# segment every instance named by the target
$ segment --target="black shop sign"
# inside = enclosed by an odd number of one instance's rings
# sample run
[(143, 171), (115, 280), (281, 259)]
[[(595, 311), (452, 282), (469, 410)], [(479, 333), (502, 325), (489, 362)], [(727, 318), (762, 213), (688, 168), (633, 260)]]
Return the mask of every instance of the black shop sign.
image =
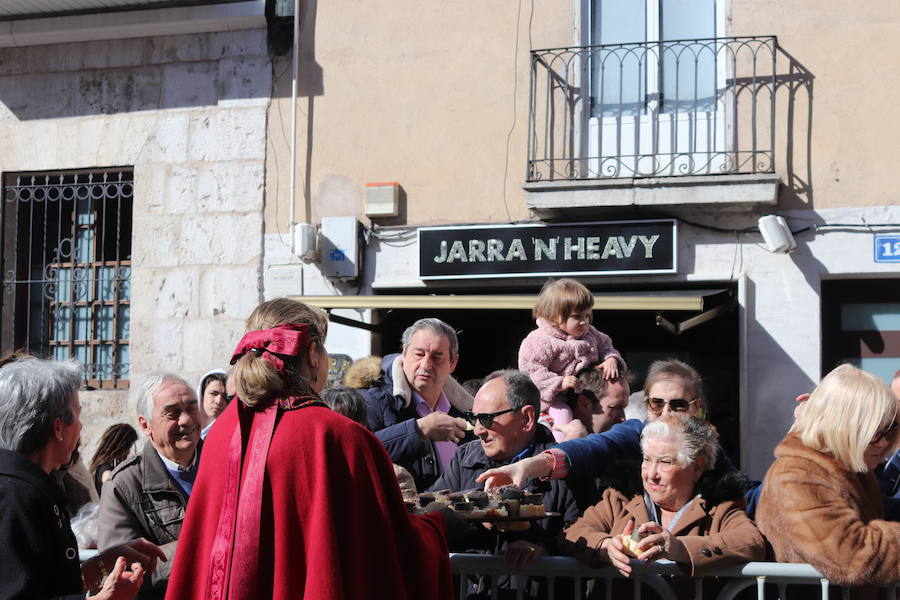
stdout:
[(431, 279), (579, 275), (668, 274), (677, 271), (677, 236), (675, 219), (598, 222), (557, 225), (537, 224), (419, 228), (418, 233), (420, 279)]

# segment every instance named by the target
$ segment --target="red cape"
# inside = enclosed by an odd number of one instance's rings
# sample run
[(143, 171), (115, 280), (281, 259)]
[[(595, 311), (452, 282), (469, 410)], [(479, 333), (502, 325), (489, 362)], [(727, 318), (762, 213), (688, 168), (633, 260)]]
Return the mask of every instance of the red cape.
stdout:
[[(383, 597), (399, 598), (451, 599), (452, 583), (443, 519), (439, 513), (420, 517), (407, 514), (389, 457), (381, 443), (368, 430), (326, 408), (315, 406), (280, 413), (274, 430), (265, 465), (260, 530), (259, 556), (233, 556), (233, 569), (258, 559), (257, 598), (353, 599)], [(223, 502), (229, 445), (238, 422), (237, 402), (232, 402), (206, 437), (197, 478), (188, 505), (166, 598), (170, 600), (206, 599), (209, 560)]]

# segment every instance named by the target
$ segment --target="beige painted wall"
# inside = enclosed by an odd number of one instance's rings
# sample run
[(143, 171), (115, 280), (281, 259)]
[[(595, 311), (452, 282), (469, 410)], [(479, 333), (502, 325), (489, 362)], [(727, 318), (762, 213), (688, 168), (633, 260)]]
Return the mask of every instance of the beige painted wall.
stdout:
[[(519, 2), (458, 2), (449, 11), (445, 5), (384, 1), (367, 3), (364, 10), (350, 2), (311, 3), (304, 20), (298, 131), (298, 220), (318, 221), (321, 216), (360, 214), (366, 181), (399, 181), (406, 195), (406, 210), (398, 218), (378, 220), (382, 225), (420, 225), (475, 222), (498, 222), (530, 218), (522, 188), (525, 172), (529, 81), (529, 49), (571, 45), (577, 40), (578, 2), (527, 0)], [(788, 209), (894, 204), (896, 197), (891, 181), (895, 141), (900, 135), (900, 123), (886, 112), (900, 85), (896, 75), (900, 26), (892, 0), (849, 5), (834, 0), (782, 3), (742, 0), (725, 7), (731, 14), (729, 35), (777, 35), (782, 48), (813, 76), (800, 82), (782, 55), (777, 110), (777, 170), (785, 183), (780, 207)], [(286, 231), (289, 213), (291, 64), (289, 55), (276, 62), (276, 97), (269, 110), (267, 168), (267, 232)]]
[[(900, 20), (893, 0), (848, 3), (835, 0), (800, 0), (786, 3), (761, 0), (732, 1), (733, 35), (777, 34), (780, 46), (813, 74), (812, 123), (809, 154), (802, 146), (806, 141), (806, 93), (801, 93), (796, 113), (797, 121), (793, 127), (797, 176), (812, 183), (812, 194), (783, 194), (783, 208), (826, 208), (896, 204), (898, 196), (894, 183), (897, 139), (900, 135), (900, 122), (889, 113), (900, 90), (898, 50), (900, 46)], [(787, 173), (786, 153), (783, 144), (777, 172)], [(783, 132), (789, 124), (784, 110), (778, 114), (778, 127)]]
[[(560, 2), (533, 2), (520, 2), (491, 2), (465, 1), (452, 4), (384, 1), (366, 3), (363, 11), (353, 2), (322, 2), (304, 19), (304, 51), (298, 108), (298, 220), (303, 220), (309, 206), (303, 194), (308, 185), (313, 222), (324, 216), (360, 214), (366, 182), (399, 181), (406, 195), (406, 215), (379, 223), (422, 225), (444, 223), (505, 221), (529, 218), (521, 185), (525, 173), (529, 67), (529, 19), (534, 47), (572, 44), (573, 12), (559, 10)], [(286, 231), (289, 210), (291, 65), (289, 55), (275, 65), (277, 92), (270, 108), (267, 162), (267, 232)]]

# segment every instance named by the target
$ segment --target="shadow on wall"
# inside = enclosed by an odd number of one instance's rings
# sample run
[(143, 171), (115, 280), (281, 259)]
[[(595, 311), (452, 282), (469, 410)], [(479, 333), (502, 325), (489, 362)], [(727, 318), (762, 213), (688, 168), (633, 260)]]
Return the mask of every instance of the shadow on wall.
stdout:
[(748, 326), (747, 337), (747, 365), (766, 365), (766, 373), (746, 373), (748, 394), (745, 415), (746, 428), (742, 456), (742, 469), (753, 478), (761, 480), (774, 458), (772, 451), (785, 435), (792, 424), (796, 398), (799, 394), (812, 391), (817, 383), (804, 372), (791, 356), (757, 321), (755, 308), (756, 286), (752, 279), (746, 278), (746, 297), (750, 299), (745, 308)]
[(779, 59), (787, 61), (787, 74), (776, 76), (776, 96), (781, 98), (781, 103), (786, 104), (785, 163), (787, 181), (780, 191), (780, 202), (784, 209), (813, 208), (812, 169), (813, 88), (814, 75), (790, 54), (779, 46), (778, 51)]
[[(324, 95), (324, 80), (322, 67), (316, 62), (316, 36), (317, 0), (309, 0), (301, 3), (300, 26), (297, 73), (297, 95), (306, 101), (298, 101), (298, 119), (305, 119), (306, 140), (299, 146), (306, 148), (303, 158), (303, 187), (304, 215), (312, 215), (312, 202), (311, 175), (315, 142), (315, 97)], [(273, 98), (291, 98), (293, 91), (293, 66), (291, 50), (273, 60), (273, 83), (271, 93)], [(278, 117), (282, 122), (282, 127), (285, 131), (285, 139), (290, 139), (290, 103), (278, 105), (279, 111), (283, 105), (285, 115), (280, 111)]]
[(241, 31), (131, 39), (0, 49), (0, 103), (20, 121), (117, 114), (185, 108), (209, 107), (236, 100), (268, 99), (272, 92), (272, 62), (267, 50), (265, 30), (247, 30)]

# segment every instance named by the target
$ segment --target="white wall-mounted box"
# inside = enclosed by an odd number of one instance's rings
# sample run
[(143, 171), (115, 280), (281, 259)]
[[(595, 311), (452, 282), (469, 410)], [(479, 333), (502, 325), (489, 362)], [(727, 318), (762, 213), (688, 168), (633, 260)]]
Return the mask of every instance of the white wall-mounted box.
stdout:
[(358, 228), (359, 223), (356, 217), (323, 217), (321, 221), (320, 234), (320, 263), (322, 274), (327, 277), (343, 279), (353, 279), (358, 276), (359, 240)]
[(398, 215), (399, 207), (399, 184), (396, 182), (375, 182), (366, 184), (365, 213), (369, 218), (386, 217), (393, 217)]

